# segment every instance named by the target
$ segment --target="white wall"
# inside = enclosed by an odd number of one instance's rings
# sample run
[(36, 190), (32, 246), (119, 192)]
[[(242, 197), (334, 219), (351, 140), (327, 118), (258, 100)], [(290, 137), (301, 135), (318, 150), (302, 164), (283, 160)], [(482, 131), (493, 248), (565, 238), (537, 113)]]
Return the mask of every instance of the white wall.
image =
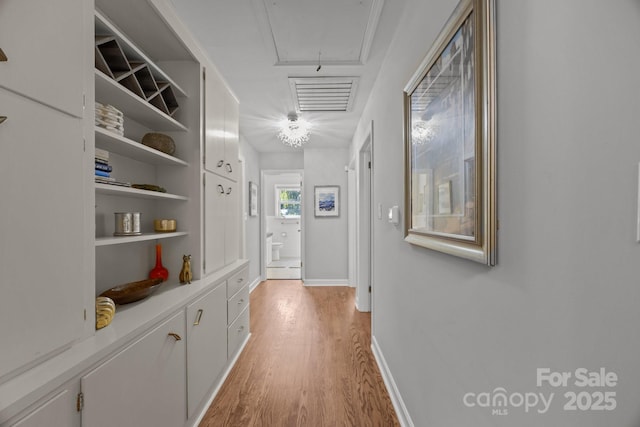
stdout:
[(261, 206), (258, 207), (258, 215), (254, 217), (249, 216), (248, 191), (249, 182), (257, 183), (259, 192), (258, 197), (258, 203), (260, 203), (260, 179), (259, 154), (255, 150), (245, 139), (243, 135), (240, 135), (240, 154), (244, 159), (245, 175), (244, 189), (242, 193), (246, 196), (243, 205), (247, 208), (243, 214), (245, 225), (245, 232), (246, 258), (249, 259), (249, 278), (251, 284), (259, 280), (261, 276), (261, 248), (260, 218)]
[[(640, 349), (640, 299), (639, 272), (640, 246), (635, 239), (640, 119), (640, 54), (640, 1), (632, 0), (597, 1), (593, 0), (497, 0), (499, 195), (499, 264), (492, 268), (404, 243), (402, 230), (384, 221), (374, 221), (374, 275), (373, 318), (375, 338), (406, 408), (413, 425), (435, 427), (464, 426), (576, 426), (640, 426), (640, 370), (638, 360)], [(456, 0), (406, 0), (406, 7), (391, 48), (353, 141), (362, 142), (370, 121), (374, 119), (374, 206), (403, 205), (402, 91), (455, 6)], [(547, 414), (510, 406), (506, 416), (492, 415), (490, 408), (464, 406), (462, 397), (467, 393), (491, 392), (500, 386), (510, 393), (556, 393)], [(536, 386), (536, 368), (572, 372), (581, 367), (593, 370), (603, 367), (620, 377), (616, 387), (578, 389), (571, 378), (567, 387)], [(617, 408), (612, 411), (563, 411), (567, 391), (616, 391)]]
[[(348, 205), (347, 201), (348, 193), (348, 175), (345, 171), (345, 167), (348, 163), (348, 149), (321, 149), (305, 148), (304, 157), (304, 227), (305, 236), (304, 240), (305, 250), (305, 279), (308, 284), (331, 284), (348, 285)], [(339, 217), (314, 217), (314, 186), (336, 185), (340, 186), (340, 208)]]

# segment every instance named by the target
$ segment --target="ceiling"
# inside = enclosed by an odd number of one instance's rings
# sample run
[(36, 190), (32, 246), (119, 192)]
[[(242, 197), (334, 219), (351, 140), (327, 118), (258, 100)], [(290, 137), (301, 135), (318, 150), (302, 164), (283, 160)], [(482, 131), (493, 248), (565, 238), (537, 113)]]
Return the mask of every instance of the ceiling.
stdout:
[(276, 137), (278, 124), (293, 111), (312, 124), (310, 140), (305, 146), (311, 148), (348, 147), (383, 59), (394, 29), (396, 14), (384, 7), (383, 0), (170, 0), (180, 18), (188, 27), (212, 60), (240, 102), (240, 131), (244, 138), (259, 152), (277, 152), (295, 150), (282, 144)]

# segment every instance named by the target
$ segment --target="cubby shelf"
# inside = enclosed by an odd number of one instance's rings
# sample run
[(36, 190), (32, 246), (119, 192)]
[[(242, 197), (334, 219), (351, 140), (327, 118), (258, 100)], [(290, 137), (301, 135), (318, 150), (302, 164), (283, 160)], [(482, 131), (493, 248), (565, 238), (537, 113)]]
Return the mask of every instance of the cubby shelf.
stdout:
[(188, 166), (188, 163), (180, 159), (149, 147), (128, 138), (121, 136), (102, 128), (95, 126), (95, 139), (96, 147), (146, 163), (158, 165)]
[(107, 246), (121, 244), (125, 244), (146, 241), (160, 239), (166, 239), (188, 235), (188, 232), (170, 232), (166, 233), (143, 233), (142, 235), (134, 236), (117, 236), (95, 237), (95, 247), (103, 246)]
[(108, 184), (95, 183), (96, 194), (101, 194), (119, 196), (147, 199), (158, 199), (182, 201), (189, 201), (188, 197), (167, 193), (144, 190), (121, 186)]
[(106, 36), (111, 37), (118, 42), (120, 47), (128, 58), (133, 61), (142, 62), (147, 64), (151, 72), (158, 81), (163, 81), (169, 83), (175, 91), (182, 96), (187, 97), (186, 92), (170, 77), (159, 67), (127, 37), (100, 12), (96, 10), (95, 15), (95, 30), (96, 36)]

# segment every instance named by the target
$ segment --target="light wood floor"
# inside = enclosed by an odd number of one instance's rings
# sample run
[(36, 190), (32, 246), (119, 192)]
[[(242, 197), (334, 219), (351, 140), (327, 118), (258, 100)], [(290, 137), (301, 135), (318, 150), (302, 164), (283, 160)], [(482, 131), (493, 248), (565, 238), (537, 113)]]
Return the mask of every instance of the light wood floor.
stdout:
[(370, 348), (370, 314), (357, 312), (354, 305), (354, 289), (346, 287), (304, 287), (300, 281), (284, 280), (262, 282), (251, 294), (251, 338), (202, 421), (199, 427), (246, 426), (285, 427), (310, 426), (314, 427), (335, 426), (400, 426)]

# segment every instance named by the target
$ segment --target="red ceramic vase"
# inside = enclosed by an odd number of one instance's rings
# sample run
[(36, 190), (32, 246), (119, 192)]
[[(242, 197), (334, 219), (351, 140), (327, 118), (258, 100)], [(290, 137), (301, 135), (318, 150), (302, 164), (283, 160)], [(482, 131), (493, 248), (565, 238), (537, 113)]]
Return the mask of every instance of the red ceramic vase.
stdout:
[(169, 274), (168, 270), (162, 265), (162, 247), (159, 243), (156, 246), (156, 263), (154, 268), (150, 271), (149, 276), (150, 279), (156, 278), (160, 278), (164, 281), (168, 281)]

